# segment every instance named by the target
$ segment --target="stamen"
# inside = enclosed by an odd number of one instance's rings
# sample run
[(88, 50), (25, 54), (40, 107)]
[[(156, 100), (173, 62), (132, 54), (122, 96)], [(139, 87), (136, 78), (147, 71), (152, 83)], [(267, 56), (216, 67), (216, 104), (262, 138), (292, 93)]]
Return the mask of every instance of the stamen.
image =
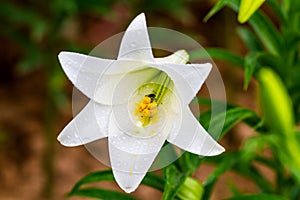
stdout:
[[(138, 102), (135, 113), (139, 118), (139, 121), (142, 122), (142, 123), (144, 127), (152, 123), (153, 123), (153, 119), (157, 113), (157, 103), (156, 103), (154, 98), (150, 98), (149, 95), (144, 96), (142, 100), (139, 104)], [(151, 96), (153, 96), (152, 94)]]
[(164, 100), (165, 96), (170, 90), (173, 86), (173, 83), (170, 78), (166, 73), (162, 72), (160, 72), (156, 77), (152, 79), (150, 83), (148, 84), (143, 85), (139, 90), (141, 94), (144, 89), (148, 89), (150, 88), (152, 89), (147, 91), (139, 102), (137, 102), (134, 113), (135, 113), (136, 120), (138, 120), (140, 125), (141, 123), (143, 128), (149, 125), (159, 121), (159, 117), (158, 114), (159, 110), (159, 105), (161, 105)]

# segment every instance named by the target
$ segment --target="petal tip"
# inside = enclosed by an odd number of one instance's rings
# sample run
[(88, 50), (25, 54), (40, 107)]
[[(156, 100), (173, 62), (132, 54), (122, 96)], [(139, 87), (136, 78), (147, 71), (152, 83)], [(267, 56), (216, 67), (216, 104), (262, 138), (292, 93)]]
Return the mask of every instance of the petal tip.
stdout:
[(58, 58), (60, 61), (65, 58), (65, 55), (66, 57), (69, 52), (65, 51), (61, 51), (58, 55)]
[(135, 30), (142, 29), (146, 28), (146, 17), (144, 13), (140, 13), (142, 14), (137, 15), (132, 21), (129, 25), (127, 29), (128, 30)]
[(63, 135), (61, 134), (59, 134), (57, 138), (57, 139), (60, 143), (62, 145), (67, 147), (71, 147), (75, 145), (72, 145), (64, 139)]
[(200, 73), (203, 79), (206, 80), (210, 73), (212, 69), (212, 64), (210, 63), (207, 63), (203, 64), (196, 64), (194, 65)]
[(128, 172), (124, 171), (120, 171), (113, 168), (113, 174), (116, 181), (120, 188), (127, 193), (130, 193), (135, 191), (138, 187), (144, 177), (146, 173), (137, 173), (130, 171)]
[(122, 189), (124, 191), (129, 194), (130, 193), (134, 192), (137, 188), (131, 187), (126, 187), (124, 188), (120, 186)]
[(213, 148), (212, 146), (212, 149), (204, 156), (216, 156), (224, 152), (225, 152), (225, 148), (217, 143)]
[(66, 134), (65, 134), (64, 130), (58, 135), (57, 139), (61, 144), (62, 145), (68, 147), (73, 147), (78, 146), (83, 144), (83, 143), (80, 139), (78, 140), (79, 139), (75, 137), (71, 137)]

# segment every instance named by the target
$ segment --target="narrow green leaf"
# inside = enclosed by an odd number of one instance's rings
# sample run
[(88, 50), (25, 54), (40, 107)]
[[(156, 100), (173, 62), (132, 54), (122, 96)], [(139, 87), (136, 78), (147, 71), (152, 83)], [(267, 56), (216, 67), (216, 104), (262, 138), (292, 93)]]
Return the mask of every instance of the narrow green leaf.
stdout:
[(209, 56), (213, 58), (214, 59), (218, 59), (226, 61), (235, 65), (239, 67), (243, 67), (244, 63), (244, 59), (240, 56), (227, 50), (218, 48), (207, 48), (206, 51), (202, 50), (196, 50), (189, 52), (191, 61), (201, 59), (209, 58)]
[(237, 172), (246, 177), (250, 179), (259, 187), (261, 191), (266, 192), (274, 192), (274, 190), (272, 184), (267, 180), (265, 176), (258, 171), (255, 167), (250, 164), (254, 158), (254, 156), (252, 160), (249, 160), (249, 163), (243, 163), (243, 165), (240, 164), (235, 166), (234, 169)]
[(238, 161), (237, 156), (238, 152), (232, 152), (234, 153), (230, 153), (224, 154), (221, 156), (218, 157), (222, 157), (220, 162), (217, 162), (217, 167), (209, 176), (203, 184), (204, 188), (203, 200), (204, 199), (209, 199), (209, 197), (211, 193), (216, 182), (222, 174), (223, 174), (228, 170), (234, 166)]
[(267, 0), (265, 1), (269, 4), (267, 5), (270, 5), (276, 14), (279, 18), (282, 23), (285, 24), (286, 24), (286, 20), (287, 21), (283, 13), (278, 1), (276, 0)]
[[(248, 124), (254, 128), (259, 128), (262, 124), (261, 120), (253, 111), (243, 108), (235, 107), (230, 109), (225, 112), (219, 113), (217, 116), (212, 119), (210, 119), (210, 112), (208, 112), (201, 114), (200, 118), (200, 122), (203, 126), (204, 128), (208, 129), (208, 127), (212, 127), (209, 129), (211, 134), (214, 135), (216, 131), (220, 129), (219, 125), (220, 126), (223, 126), (222, 132), (220, 138), (224, 136), (230, 129), (238, 123), (242, 121), (251, 122), (251, 124)], [(223, 120), (226, 115), (224, 126), (219, 122)], [(245, 121), (248, 120), (250, 121)]]
[(228, 1), (229, 0), (219, 0), (217, 3), (209, 12), (204, 18), (203, 21), (206, 22), (214, 15), (227, 5)]
[(266, 16), (259, 12), (257, 12), (250, 18), (249, 22), (252, 27), (258, 36), (259, 36), (260, 40), (264, 45), (269, 52), (275, 55), (279, 55), (281, 54), (282, 46), (283, 48), (282, 42), (277, 30), (271, 22)]
[[(254, 155), (251, 159), (247, 159), (246, 162), (243, 158), (244, 154), (238, 151), (239, 152), (234, 152), (222, 154), (221, 156), (211, 157), (206, 157), (206, 162), (213, 163), (217, 165), (216, 171), (213, 172), (210, 179), (206, 179), (208, 180), (204, 183), (205, 188), (204, 199), (208, 198), (213, 187), (219, 176), (220, 176), (229, 169), (234, 171), (248, 178), (254, 182), (262, 191), (267, 192), (273, 192), (274, 190), (272, 184), (250, 163), (255, 159)], [(230, 165), (228, 168), (226, 166), (222, 166), (223, 164), (221, 163), (223, 163)]]
[(235, 197), (229, 198), (226, 200), (287, 200), (286, 198), (279, 196), (271, 194), (255, 194), (253, 195), (247, 195)]
[[(69, 195), (73, 195), (80, 187), (86, 184), (91, 183), (99, 182), (104, 181), (115, 181), (114, 177), (111, 170), (106, 170), (104, 171), (94, 172), (87, 175), (77, 182), (72, 189), (69, 194)], [(156, 175), (152, 173), (147, 173), (142, 182), (142, 184), (144, 184), (159, 190), (162, 191), (163, 191), (164, 187), (164, 182), (163, 178)]]
[[(280, 37), (279, 36), (278, 32), (274, 26), (268, 18), (260, 12), (255, 12), (249, 20), (249, 22), (252, 27), (262, 43), (266, 48), (271, 53), (275, 55), (280, 55), (280, 53), (282, 49), (282, 42)], [(223, 0), (222, 3), (222, 7), (215, 12), (217, 12), (218, 11), (226, 5), (228, 6), (235, 11), (238, 12), (239, 8), (239, 0)]]
[(137, 199), (129, 195), (114, 191), (104, 189), (96, 188), (82, 188), (84, 189), (77, 190), (67, 196), (76, 196), (89, 197), (104, 200), (121, 200), (119, 199), (126, 200), (137, 200)]
[(257, 68), (257, 64), (260, 53), (258, 52), (250, 52), (245, 58), (245, 64), (244, 81), (244, 90), (247, 90), (249, 84), (252, 76), (253, 76), (253, 74)]
[(92, 183), (104, 181), (112, 181), (116, 180), (114, 178), (111, 170), (106, 170), (104, 171), (94, 172), (87, 175), (78, 181), (74, 186), (70, 192), (69, 195), (71, 195), (76, 191), (83, 185), (88, 183)]
[(265, 1), (266, 0), (241, 0), (240, 5), (240, 7), (238, 15), (238, 21), (241, 23), (245, 23), (252, 15)]
[(174, 199), (180, 187), (184, 182), (188, 175), (189, 174), (183, 173), (182, 173), (173, 165), (169, 165), (169, 166), (165, 168), (164, 172), (165, 176), (165, 184), (164, 191), (163, 195), (162, 200), (170, 200)]
[(152, 187), (158, 190), (163, 191), (164, 189), (165, 182), (163, 178), (152, 173), (148, 172), (142, 181), (142, 184)]
[[(240, 118), (243, 121), (251, 127), (257, 131), (263, 133), (267, 132), (267, 129), (264, 124), (263, 120), (259, 117), (252, 111), (244, 108), (235, 106), (227, 103), (226, 108), (227, 106), (227, 111), (225, 111), (230, 113), (226, 116), (228, 117), (228, 115), (232, 115), (227, 120), (225, 119), (224, 127), (222, 131), (222, 135), (226, 134), (231, 128), (229, 124), (234, 122), (236, 118), (238, 120), (239, 116), (245, 116)], [(203, 113), (201, 114), (201, 118), (200, 122), (203, 126), (204, 128), (208, 129), (209, 125), (210, 127), (211, 114), (210, 110)], [(197, 103), (205, 105), (211, 105), (212, 101), (209, 99), (204, 98), (200, 98), (198, 97), (191, 103)], [(221, 107), (224, 107), (224, 102), (216, 101), (213, 102), (218, 106), (219, 103)], [(219, 118), (218, 115), (224, 115), (223, 113), (219, 112), (220, 113), (216, 115), (216, 118)], [(239, 109), (243, 110), (243, 109), (247, 110), (245, 111), (239, 112)], [(236, 122), (237, 123), (241, 121)], [(232, 116), (237, 116), (235, 117)], [(200, 118), (199, 116), (198, 119)]]
[(241, 27), (240, 26), (237, 30), (238, 35), (242, 38), (243, 41), (246, 45), (250, 51), (259, 51), (263, 50), (263, 47), (262, 47), (260, 42), (255, 34), (247, 28)]

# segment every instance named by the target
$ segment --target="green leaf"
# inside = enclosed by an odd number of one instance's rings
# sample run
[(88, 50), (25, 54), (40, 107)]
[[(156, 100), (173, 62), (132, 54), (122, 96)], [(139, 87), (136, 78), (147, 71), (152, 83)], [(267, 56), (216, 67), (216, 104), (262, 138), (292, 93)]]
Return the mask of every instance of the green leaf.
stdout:
[(233, 53), (227, 50), (218, 48), (208, 48), (204, 50), (196, 50), (189, 52), (191, 61), (200, 59), (209, 58), (210, 55), (213, 59), (218, 59), (226, 61), (240, 67), (243, 67), (244, 63), (244, 59), (240, 56)]
[(257, 67), (257, 62), (259, 57), (261, 53), (254, 52), (250, 52), (245, 58), (245, 65), (244, 82), (244, 90), (247, 90), (249, 84), (254, 72)]
[(241, 0), (240, 5), (240, 7), (238, 15), (238, 21), (241, 23), (245, 23), (259, 7), (263, 4), (265, 0)]
[[(104, 171), (94, 172), (87, 175), (77, 182), (72, 189), (69, 194), (69, 195), (73, 195), (75, 193), (79, 190), (80, 190), (80, 187), (86, 184), (91, 183), (99, 182), (104, 181), (115, 181), (114, 177), (111, 170), (106, 170)], [(163, 191), (164, 187), (164, 180), (160, 177), (152, 173), (147, 173), (142, 182), (142, 184), (144, 184), (159, 190), (162, 191)]]
[[(242, 152), (238, 151), (239, 152), (232, 152), (223, 154), (219, 156), (213, 157), (206, 157), (206, 162), (213, 163), (217, 165), (217, 167), (204, 184), (205, 189), (204, 198), (205, 199), (209, 198), (210, 193), (212, 190), (215, 183), (218, 179), (219, 175), (220, 176), (228, 170), (232, 170), (248, 178), (254, 182), (262, 191), (267, 192), (273, 192), (274, 190), (271, 183), (250, 163), (256, 158), (254, 156), (249, 159), (243, 159), (244, 154)], [(230, 166), (222, 166), (225, 165), (227, 164)]]
[(129, 195), (114, 191), (104, 189), (96, 188), (86, 188), (78, 190), (77, 190), (67, 196), (75, 196), (90, 197), (103, 200), (121, 200), (119, 199), (126, 200), (137, 200), (136, 198), (129, 196)]
[(106, 170), (104, 171), (94, 172), (87, 175), (78, 181), (74, 186), (70, 192), (69, 195), (71, 195), (76, 191), (83, 185), (89, 183), (93, 183), (103, 181), (112, 181), (116, 180), (114, 178), (111, 170)]
[(188, 175), (187, 173), (183, 173), (178, 170), (174, 165), (168, 165), (170, 166), (166, 167), (164, 172), (165, 176), (165, 184), (164, 191), (163, 195), (162, 200), (170, 200), (174, 199), (180, 187), (184, 182)]
[(251, 165), (250, 162), (252, 160), (248, 160), (249, 162), (249, 163), (243, 163), (243, 165), (236, 165), (234, 168), (235, 171), (246, 177), (250, 179), (259, 187), (261, 191), (266, 192), (274, 192), (273, 186), (272, 185), (265, 176), (258, 171), (255, 167)]
[(285, 24), (287, 20), (286, 19), (279, 4), (277, 0), (266, 0), (268, 4), (269, 5), (271, 6), (276, 14), (279, 18), (281, 22)]
[[(250, 126), (254, 128), (255, 129), (262, 126), (262, 120), (252, 111), (244, 108), (236, 107), (235, 107), (230, 109), (225, 112), (220, 113), (210, 120), (210, 112), (208, 112), (201, 114), (200, 121), (204, 128), (208, 129), (208, 127), (212, 127), (208, 131), (214, 136), (219, 129), (220, 131), (220, 126), (223, 126), (222, 132), (220, 138), (224, 136), (230, 129), (238, 123), (242, 121), (248, 122)], [(226, 116), (224, 124), (221, 123), (223, 120)]]
[[(255, 12), (249, 20), (249, 22), (252, 27), (262, 43), (266, 48), (270, 52), (275, 55), (280, 55), (282, 48), (282, 42), (277, 30), (268, 18), (260, 12)], [(228, 6), (235, 11), (238, 12), (239, 8), (239, 0), (222, 0), (217, 3), (217, 4), (209, 13), (207, 16), (210, 17), (213, 15), (225, 6)]]
[(223, 174), (228, 170), (234, 166), (238, 161), (237, 157), (238, 153), (239, 152), (235, 152), (231, 153), (224, 154), (221, 156), (217, 156), (223, 158), (216, 158), (220, 160), (214, 163), (218, 163), (217, 166), (217, 167), (209, 176), (203, 184), (204, 188), (203, 200), (204, 199), (209, 199), (209, 197), (211, 193), (216, 182), (222, 174)]
[[(268, 18), (260, 12), (255, 12), (249, 20), (249, 22), (251, 26), (260, 39), (261, 42), (263, 43), (267, 50), (276, 55), (280, 55), (280, 51), (282, 48), (282, 42), (279, 36), (278, 32), (274, 26)], [(238, 2), (237, 0), (233, 0), (228, 3), (229, 7), (236, 11), (239, 9)]]
[(226, 199), (228, 200), (288, 200), (285, 198), (280, 196), (269, 194), (255, 194), (253, 195), (249, 195), (239, 196)]
[(264, 45), (269, 52), (275, 55), (279, 55), (281, 54), (282, 46), (283, 48), (282, 42), (277, 30), (271, 22), (266, 16), (259, 12), (256, 12), (251, 18), (249, 21), (250, 24), (260, 39), (260, 40)]
[(250, 51), (259, 51), (263, 50), (263, 47), (262, 47), (260, 42), (255, 34), (247, 28), (241, 27), (240, 26), (237, 30), (238, 35), (242, 38), (243, 41), (246, 45)]
[(228, 0), (219, 0), (216, 5), (212, 8), (206, 16), (205, 16), (203, 21), (206, 22), (214, 15), (227, 5), (229, 3)]

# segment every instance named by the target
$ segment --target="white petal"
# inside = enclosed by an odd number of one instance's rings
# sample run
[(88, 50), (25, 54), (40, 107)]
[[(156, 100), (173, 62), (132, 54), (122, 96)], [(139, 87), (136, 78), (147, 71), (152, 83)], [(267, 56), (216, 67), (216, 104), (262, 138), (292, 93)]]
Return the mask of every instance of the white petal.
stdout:
[(132, 174), (132, 172), (125, 172), (112, 169), (114, 177), (116, 181), (122, 190), (126, 192), (126, 193), (130, 193), (136, 190), (139, 185), (143, 179), (146, 174), (146, 172), (144, 173), (138, 173)]
[(175, 87), (175, 92), (178, 93), (181, 100), (183, 104), (188, 104), (194, 98), (201, 87), (208, 76), (212, 66), (209, 62), (205, 64), (184, 64), (186, 65), (180, 64), (162, 64), (150, 65), (167, 73), (170, 77), (174, 83)]
[[(120, 75), (104, 75), (99, 79), (94, 98), (98, 102), (108, 105), (117, 105), (127, 103), (130, 96), (144, 84), (149, 83), (149, 81), (159, 73), (159, 70), (149, 67), (145, 67), (142, 69), (134, 70), (124, 74)], [(130, 64), (130, 62), (128, 63), (133, 67), (135, 63)], [(137, 64), (136, 68), (139, 68), (139, 64)]]
[(173, 130), (169, 136), (167, 140), (171, 143), (189, 152), (204, 156), (213, 156), (222, 153), (225, 149), (214, 140), (206, 131), (200, 124), (193, 115), (189, 108), (187, 107), (183, 109), (182, 119), (182, 123), (174, 123), (175, 127), (173, 127)]
[[(138, 127), (131, 121), (127, 119), (131, 118), (128, 116), (126, 117), (125, 108), (123, 112), (122, 109), (118, 109), (119, 112), (117, 116), (113, 114), (110, 121), (110, 133), (108, 137), (109, 145), (109, 151), (111, 166), (113, 170), (114, 176), (119, 186), (126, 192), (131, 192), (136, 189), (151, 166), (151, 165), (158, 154), (171, 128), (171, 123), (166, 124), (160, 132), (155, 135), (147, 137), (140, 137), (139, 133), (135, 133), (135, 128), (141, 128), (143, 127)], [(128, 129), (129, 126), (126, 124), (131, 124), (131, 129)]]
[(115, 60), (104, 59), (98, 58), (77, 53), (69, 52), (61, 52), (58, 56), (60, 62), (64, 71), (73, 84), (82, 92), (90, 98), (93, 98), (97, 86), (97, 82), (112, 64)]
[(172, 64), (170, 63), (177, 64), (186, 64), (189, 60), (189, 54), (184, 50), (179, 50), (174, 53), (166, 57), (160, 58), (156, 58), (154, 59), (156, 63), (161, 64), (165, 64), (167, 63)]
[(92, 101), (90, 101), (76, 117), (62, 130), (57, 139), (59, 140), (62, 145), (67, 146), (76, 146), (85, 144), (102, 138), (107, 137), (109, 120), (111, 113), (111, 107), (98, 104)]
[(99, 103), (107, 105), (111, 105), (114, 97), (116, 88), (119, 88), (118, 97), (118, 104), (120, 104), (128, 99), (120, 99), (119, 95), (127, 98), (132, 90), (132, 87), (137, 88), (152, 76), (156, 74), (158, 70), (149, 67), (145, 69), (145, 63), (122, 60), (112, 60), (99, 58), (71, 52), (61, 52), (59, 55), (59, 59), (65, 72), (73, 84), (82, 92), (87, 96)]
[(144, 13), (142, 13), (135, 18), (128, 27), (122, 39), (118, 56), (118, 60), (121, 59), (138, 60), (147, 62), (153, 62), (153, 56), (150, 42)]

